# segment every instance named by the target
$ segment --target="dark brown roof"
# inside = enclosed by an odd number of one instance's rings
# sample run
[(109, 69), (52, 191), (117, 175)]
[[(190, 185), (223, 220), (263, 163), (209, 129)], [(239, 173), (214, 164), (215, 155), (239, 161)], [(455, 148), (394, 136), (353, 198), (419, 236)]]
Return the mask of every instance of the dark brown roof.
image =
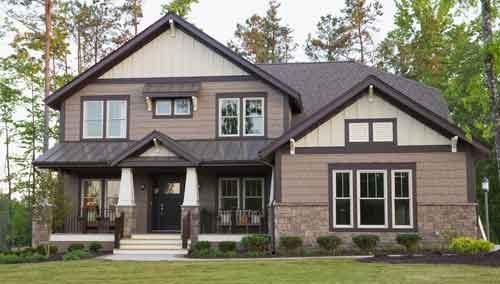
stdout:
[(330, 62), (326, 63), (298, 63), (276, 64), (263, 64), (258, 66), (270, 73), (277, 78), (286, 83), (296, 90), (301, 93), (302, 100), (304, 108), (304, 113), (299, 116), (305, 118), (318, 110), (333, 100), (337, 98), (370, 75), (374, 75), (404, 95), (440, 116), (447, 119), (448, 117), (448, 107), (446, 102), (441, 94), (437, 89), (429, 87), (416, 81), (384, 72), (372, 67), (353, 62)]

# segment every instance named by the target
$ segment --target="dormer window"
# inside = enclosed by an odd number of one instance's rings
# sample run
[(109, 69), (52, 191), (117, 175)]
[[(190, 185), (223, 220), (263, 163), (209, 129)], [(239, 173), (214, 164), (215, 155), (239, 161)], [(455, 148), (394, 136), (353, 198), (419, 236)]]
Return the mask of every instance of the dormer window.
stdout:
[(396, 119), (347, 119), (346, 122), (346, 144), (373, 143), (396, 143)]
[(82, 97), (82, 139), (123, 139), (127, 138), (128, 132), (128, 124), (127, 120), (128, 114), (128, 97), (120, 96), (99, 97)]
[(158, 98), (154, 100), (154, 118), (189, 118), (192, 114), (192, 105), (191, 98)]

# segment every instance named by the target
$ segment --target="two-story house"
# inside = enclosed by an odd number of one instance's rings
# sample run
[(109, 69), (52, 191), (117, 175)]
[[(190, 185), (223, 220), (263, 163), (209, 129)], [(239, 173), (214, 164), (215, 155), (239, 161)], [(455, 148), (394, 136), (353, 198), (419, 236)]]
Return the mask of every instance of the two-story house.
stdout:
[(64, 223), (53, 232), (37, 226), (33, 229), (34, 242), (72, 243), (94, 241), (113, 242), (113, 234), (99, 234), (113, 231), (118, 216), (123, 216), (123, 236), (122, 249), (166, 249), (171, 247), (152, 246), (132, 240), (171, 238), (177, 233), (189, 231), (190, 240), (239, 240), (243, 234), (259, 232), (271, 234), (276, 241), (283, 235), (301, 235), (308, 245), (314, 245), (317, 236), (331, 234), (339, 235), (348, 245), (352, 235), (369, 232), (380, 235), (383, 241), (391, 242), (398, 232), (419, 232), (426, 242), (437, 241), (444, 229), (453, 229), (464, 235), (478, 237), (478, 217), (475, 193), (475, 163), (488, 155), (489, 147), (473, 139), (467, 139), (462, 131), (449, 120), (447, 105), (439, 91), (416, 82), (352, 62), (272, 64), (258, 65), (252, 64), (183, 19), (169, 13), (47, 98), (45, 102), (60, 113), (60, 141), (33, 163), (38, 167), (58, 170), (63, 177), (65, 195), (73, 210)]

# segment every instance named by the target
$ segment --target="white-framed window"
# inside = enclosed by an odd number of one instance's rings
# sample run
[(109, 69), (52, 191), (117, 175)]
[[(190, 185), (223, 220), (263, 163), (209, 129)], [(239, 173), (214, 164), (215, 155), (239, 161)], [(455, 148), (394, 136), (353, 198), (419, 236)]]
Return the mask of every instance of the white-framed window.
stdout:
[(234, 137), (240, 135), (240, 98), (219, 98), (219, 136), (224, 137)]
[(106, 179), (105, 182), (105, 202), (104, 206), (105, 210), (105, 215), (110, 215), (112, 211), (113, 212), (114, 212), (116, 208), (118, 203), (119, 197), (120, 179)]
[(357, 204), (358, 228), (388, 228), (387, 215), (387, 170), (357, 170)]
[(219, 178), (219, 210), (233, 210), (241, 208), (239, 205), (240, 201), (239, 178)]
[(83, 133), (82, 137), (85, 139), (99, 139), (103, 138), (104, 134), (104, 102), (100, 100), (87, 100), (83, 102)]
[(335, 228), (353, 228), (353, 183), (352, 170), (332, 170), (333, 200), (333, 216), (334, 224), (333, 222)]
[(392, 226), (395, 228), (413, 228), (413, 190), (412, 181), (413, 179), (411, 170), (391, 170), (392, 188)]
[(373, 142), (393, 142), (394, 140), (393, 122), (389, 121), (385, 122), (373, 122), (372, 125), (373, 138)]
[(107, 127), (106, 132), (106, 138), (126, 138), (127, 134), (127, 100), (107, 100), (106, 103), (107, 103), (106, 107), (107, 111), (106, 118), (106, 123)]
[(188, 98), (178, 98), (174, 100), (174, 115), (190, 115), (191, 113), (191, 100)]
[(260, 98), (243, 98), (243, 109), (244, 107), (243, 114), (244, 115), (243, 122), (243, 136), (264, 136), (264, 127), (265, 122), (264, 111), (264, 98)]
[(80, 205), (82, 212), (84, 208), (85, 209), (95, 215), (100, 216), (103, 203), (102, 197), (103, 191), (103, 187), (102, 189), (103, 184), (101, 179), (82, 179)]
[(243, 178), (243, 208), (250, 210), (264, 210), (264, 178)]
[(159, 99), (155, 100), (155, 115), (160, 116), (168, 116), (172, 115), (172, 101), (169, 99)]
[(349, 142), (369, 142), (369, 123), (367, 122), (351, 122), (348, 124), (349, 130)]

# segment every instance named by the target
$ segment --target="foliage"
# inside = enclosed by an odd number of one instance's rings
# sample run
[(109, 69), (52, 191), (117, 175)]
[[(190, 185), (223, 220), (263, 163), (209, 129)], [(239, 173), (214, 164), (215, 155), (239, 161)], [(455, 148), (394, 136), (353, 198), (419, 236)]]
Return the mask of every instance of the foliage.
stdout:
[(279, 242), (279, 247), (284, 250), (287, 255), (291, 252), (296, 252), (303, 247), (303, 238), (300, 236), (281, 236)]
[(74, 243), (76, 244), (70, 244), (68, 247), (67, 251), (72, 252), (70, 251), (80, 250), (84, 250), (85, 248), (86, 247), (82, 244)]
[(450, 245), (449, 250), (456, 253), (461, 254), (477, 254), (490, 252), (494, 248), (494, 244), (484, 240), (479, 240), (466, 237), (459, 237), (454, 239), (453, 239)]
[(332, 254), (335, 254), (342, 241), (339, 237), (332, 235), (326, 235), (324, 236), (319, 236), (316, 240), (318, 244), (321, 249), (328, 252)]
[(191, 5), (196, 4), (200, 1), (198, 0), (171, 0), (170, 3), (162, 5), (162, 12), (167, 13), (171, 12), (176, 14), (184, 18), (186, 18), (191, 11)]
[(223, 241), (218, 243), (218, 247), (221, 252), (225, 253), (233, 251), (236, 251), (236, 242), (232, 241)]
[(208, 241), (195, 241), (191, 246), (191, 250), (194, 251), (198, 251), (207, 250), (211, 248), (211, 243)]
[(276, 0), (270, 0), (268, 9), (265, 16), (255, 14), (245, 20), (244, 24), (237, 24), (235, 34), (234, 32), (235, 39), (229, 42), (227, 45), (237, 53), (256, 63), (276, 63), (289, 62), (293, 57), (293, 53), (297, 46), (292, 35), (293, 30), (288, 26), (281, 23), (282, 19), (278, 15), (278, 10), (281, 4)]
[(74, 250), (69, 250), (64, 254), (63, 259), (64, 261), (68, 261), (79, 260), (91, 257), (91, 255), (88, 251), (80, 249), (76, 249)]
[(270, 250), (271, 241), (271, 237), (267, 235), (259, 234), (252, 234), (254, 235), (249, 235), (242, 238), (241, 243), (242, 247), (247, 251), (257, 252), (261, 253), (265, 253)]
[(397, 234), (396, 239), (397, 243), (405, 247), (407, 252), (407, 253), (412, 254), (416, 252), (418, 247), (418, 245), (419, 241), (423, 238), (418, 234), (414, 233), (410, 233), (406, 234)]
[(48, 258), (44, 255), (36, 253), (32, 254), (1, 254), (0, 257), (0, 264), (9, 264), (22, 263), (26, 263), (39, 262), (47, 259)]
[(102, 248), (103, 247), (101, 243), (97, 242), (91, 242), (88, 247), (89, 252), (93, 254), (97, 254)]
[(357, 235), (352, 237), (352, 241), (356, 244), (357, 247), (365, 253), (373, 253), (375, 248), (380, 240), (379, 236), (375, 235)]

